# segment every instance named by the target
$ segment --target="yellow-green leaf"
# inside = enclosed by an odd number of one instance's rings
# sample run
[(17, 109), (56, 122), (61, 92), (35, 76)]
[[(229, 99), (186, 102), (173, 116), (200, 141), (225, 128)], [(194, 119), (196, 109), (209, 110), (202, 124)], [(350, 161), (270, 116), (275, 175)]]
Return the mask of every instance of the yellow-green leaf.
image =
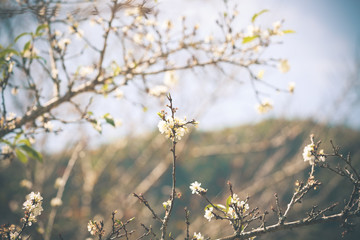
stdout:
[(41, 154), (31, 147), (30, 146), (23, 144), (25, 145), (20, 145), (19, 148), (25, 152), (27, 156), (40, 162), (43, 162), (43, 158)]
[(243, 44), (248, 43), (258, 38), (260, 36), (257, 35), (255, 36), (244, 37), (242, 42)]
[(15, 152), (17, 157), (21, 162), (25, 164), (26, 163), (28, 162), (28, 159), (26, 155), (19, 149), (15, 149)]
[(257, 17), (264, 13), (270, 11), (266, 9), (263, 10), (253, 15), (252, 20), (251, 19), (252, 23), (254, 23)]
[(287, 34), (296, 33), (294, 30), (283, 30), (282, 33)]

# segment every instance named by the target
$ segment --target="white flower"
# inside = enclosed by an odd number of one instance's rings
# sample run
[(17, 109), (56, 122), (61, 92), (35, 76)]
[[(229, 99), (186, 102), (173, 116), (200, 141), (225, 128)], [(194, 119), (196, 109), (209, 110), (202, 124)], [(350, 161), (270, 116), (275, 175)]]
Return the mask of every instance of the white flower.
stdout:
[(13, 151), (12, 150), (9, 145), (5, 145), (3, 146), (2, 147), (2, 151), (1, 151), (3, 155), (9, 154)]
[(325, 162), (326, 156), (323, 154), (325, 154), (323, 149), (321, 149), (318, 154), (319, 154), (318, 159), (323, 162)]
[(42, 201), (43, 199), (38, 191), (38, 193), (31, 192), (30, 194), (26, 196), (26, 198), (27, 200), (23, 203), (23, 207), (29, 216), (28, 221), (28, 225), (31, 226), (32, 224), (32, 222), (36, 222), (36, 217), (40, 215), (43, 210), (42, 205)]
[(60, 50), (64, 50), (71, 42), (72, 41), (68, 38), (64, 38), (62, 39), (58, 42), (58, 46)]
[(179, 140), (188, 132), (188, 128), (185, 126), (186, 122), (186, 118), (183, 120), (181, 120), (175, 117), (173, 120), (171, 117), (169, 117), (164, 120), (161, 120), (158, 125), (159, 130), (161, 134), (165, 134), (166, 137), (172, 140), (175, 140), (175, 138)]
[(310, 166), (315, 164), (315, 158), (316, 160), (314, 153), (315, 155), (315, 144), (312, 143), (304, 147), (303, 153), (303, 157), (304, 161), (309, 161)]
[(10, 240), (14, 240), (17, 239), (17, 238), (19, 234), (19, 233), (15, 231), (16, 232), (10, 232)]
[(167, 86), (162, 85), (158, 85), (154, 87), (149, 90), (149, 94), (155, 96), (155, 97), (159, 97), (165, 95), (168, 91), (169, 90)]
[(273, 25), (273, 33), (277, 35), (281, 35), (280, 36), (284, 34), (282, 33), (284, 32), (280, 31), (281, 25), (282, 27), (282, 22), (280, 21), (276, 21), (278, 22), (274, 22)]
[(45, 129), (46, 130), (50, 132), (53, 130), (53, 126), (52, 122), (48, 121), (46, 122), (45, 122), (43, 126)]
[(204, 236), (202, 236), (200, 232), (198, 233), (194, 232), (193, 239), (196, 240), (204, 240)]
[(166, 202), (163, 202), (163, 207), (166, 209), (171, 206), (171, 200), (167, 200)]
[(295, 83), (294, 82), (290, 82), (288, 86), (288, 90), (290, 93), (294, 93), (295, 87)]
[(90, 220), (87, 226), (88, 230), (90, 233), (90, 234), (94, 236), (97, 232), (97, 230), (96, 221), (94, 221)]
[(273, 108), (273, 102), (272, 104), (271, 100), (267, 99), (265, 100), (260, 104), (257, 105), (256, 108), (259, 114), (260, 113), (265, 113), (269, 111)]
[(192, 194), (196, 194), (205, 193), (207, 190), (199, 186), (201, 186), (201, 183), (200, 183), (196, 181), (193, 183), (191, 183), (190, 188), (192, 190)]
[(210, 207), (206, 209), (205, 212), (204, 217), (210, 222), (211, 220), (214, 216), (213, 211), (213, 207)]
[(54, 207), (58, 207), (62, 205), (62, 200), (60, 198), (56, 197), (57, 198), (53, 198), (50, 203), (51, 206)]
[(83, 77), (84, 77), (90, 74), (94, 71), (94, 68), (91, 66), (82, 66), (79, 71), (80, 76)]
[(175, 86), (178, 82), (179, 78), (177, 75), (175, 71), (167, 71), (165, 74), (164, 78), (164, 82), (167, 86), (171, 87)]
[(235, 208), (229, 207), (227, 214), (231, 217), (235, 219), (239, 216), (237, 215), (235, 210), (233, 209)]
[(58, 178), (55, 180), (54, 187), (57, 188), (58, 188), (64, 185), (65, 183), (63, 179), (62, 178)]
[(265, 72), (263, 69), (259, 71), (257, 75), (257, 78), (261, 80), (262, 80)]
[(28, 189), (31, 189), (33, 184), (32, 183), (32, 182), (26, 179), (24, 179), (20, 182), (20, 186)]
[(290, 70), (290, 66), (288, 62), (288, 60), (284, 59), (282, 60), (280, 60), (278, 67), (279, 71), (283, 73), (285, 73), (289, 71)]

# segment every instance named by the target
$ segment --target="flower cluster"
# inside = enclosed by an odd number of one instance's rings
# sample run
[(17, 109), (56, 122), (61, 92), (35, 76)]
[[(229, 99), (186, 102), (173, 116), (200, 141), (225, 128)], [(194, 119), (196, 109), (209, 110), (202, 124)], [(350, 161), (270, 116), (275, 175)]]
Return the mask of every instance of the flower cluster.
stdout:
[(199, 231), (199, 233), (194, 232), (193, 238), (191, 239), (196, 240), (204, 240), (204, 236), (202, 236), (202, 235)]
[(273, 103), (271, 102), (272, 101), (267, 99), (262, 102), (262, 103), (257, 105), (256, 108), (258, 112), (258, 113), (262, 114), (267, 112), (271, 110), (272, 108), (273, 110)]
[(205, 189), (199, 186), (201, 186), (201, 183), (200, 183), (196, 181), (193, 183), (191, 183), (190, 188), (192, 190), (192, 194), (196, 194), (200, 195), (207, 192), (207, 189)]
[(87, 226), (88, 230), (93, 237), (98, 231), (98, 229), (96, 221), (92, 220), (90, 220)]
[(249, 211), (249, 205), (245, 202), (247, 201), (240, 201), (240, 200), (237, 195), (238, 194), (232, 194), (234, 195), (230, 197), (230, 204), (229, 209), (227, 213), (233, 218), (237, 218), (238, 217), (236, 213), (237, 210), (238, 212), (239, 210), (240, 214), (244, 214), (248, 209)]
[(165, 134), (166, 137), (174, 141), (175, 139), (180, 140), (188, 131), (186, 118), (184, 118), (184, 120), (174, 117), (175, 118), (169, 117), (167, 117), (160, 121), (158, 125), (159, 130), (161, 134)]
[(315, 165), (316, 161), (319, 161), (324, 162), (325, 160), (324, 150), (322, 148), (318, 153), (317, 150), (317, 146), (313, 143), (310, 144), (304, 147), (303, 154), (303, 158), (305, 162), (308, 161), (311, 166)]
[(38, 193), (31, 192), (26, 198), (27, 199), (23, 204), (23, 209), (25, 209), (26, 216), (25, 220), (27, 220), (27, 225), (30, 226), (31, 226), (33, 222), (36, 222), (36, 217), (40, 215), (43, 210), (42, 205), (42, 201), (43, 199), (38, 191)]

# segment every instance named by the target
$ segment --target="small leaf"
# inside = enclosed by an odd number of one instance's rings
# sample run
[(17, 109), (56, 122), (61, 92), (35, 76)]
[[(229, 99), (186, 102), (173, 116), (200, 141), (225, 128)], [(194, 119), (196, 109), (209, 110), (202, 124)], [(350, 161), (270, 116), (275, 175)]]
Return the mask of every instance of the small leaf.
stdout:
[(227, 198), (226, 203), (226, 212), (228, 212), (229, 207), (231, 203), (231, 199), (232, 199), (231, 195)]
[(19, 149), (15, 149), (15, 152), (17, 157), (21, 162), (25, 164), (26, 163), (28, 162), (28, 159), (24, 153)]
[(115, 122), (113, 118), (110, 114), (106, 114), (103, 116), (106, 122), (114, 127), (115, 127)]
[(41, 24), (43, 25), (39, 25), (36, 30), (35, 35), (37, 36), (41, 36), (42, 34), (40, 31), (48, 27), (48, 25), (46, 24)]
[(24, 145), (17, 146), (21, 149), (27, 154), (27, 156), (32, 158), (40, 162), (43, 162), (43, 158), (41, 154), (31, 147), (27, 145), (24, 144)]
[(252, 23), (254, 23), (257, 17), (264, 13), (270, 11), (266, 9), (263, 10), (253, 15), (252, 20), (251, 19)]
[(30, 41), (26, 42), (26, 44), (24, 46), (23, 50), (24, 52), (29, 49), (31, 45), (31, 41)]
[(14, 43), (15, 43), (22, 37), (26, 35), (29, 35), (31, 33), (25, 32), (23, 33), (22, 33), (19, 35), (14, 39)]
[(214, 207), (210, 204), (208, 204), (204, 209), (205, 211), (211, 208), (212, 207)]
[(9, 141), (4, 139), (0, 139), (0, 142), (6, 143), (7, 145), (12, 146), (12, 145)]
[(296, 33), (294, 30), (283, 30), (282, 33), (287, 34)]
[(243, 44), (248, 43), (254, 40), (260, 36), (257, 35), (255, 36), (244, 37), (242, 42)]
[(29, 140), (27, 139), (22, 139), (17, 142), (19, 144), (24, 144), (30, 147), (31, 147), (31, 144)]

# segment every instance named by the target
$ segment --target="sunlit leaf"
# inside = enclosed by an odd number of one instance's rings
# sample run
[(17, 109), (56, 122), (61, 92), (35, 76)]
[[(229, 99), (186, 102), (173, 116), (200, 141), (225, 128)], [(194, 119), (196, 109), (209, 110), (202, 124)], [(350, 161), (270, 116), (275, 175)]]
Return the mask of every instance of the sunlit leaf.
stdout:
[(23, 144), (24, 145), (20, 145), (19, 148), (25, 152), (27, 156), (40, 162), (43, 162), (43, 158), (41, 154), (31, 147), (27, 145)]
[(264, 13), (270, 11), (266, 9), (263, 10), (253, 15), (252, 20), (251, 19), (252, 23), (254, 23), (257, 17)]
[(259, 37), (257, 34), (256, 36), (244, 37), (242, 42), (243, 44), (248, 43), (258, 38)]
[(28, 162), (28, 159), (26, 155), (19, 149), (15, 149), (16, 156), (21, 162), (25, 164), (26, 163)]
[(41, 36), (42, 35), (41, 30), (42, 30), (48, 27), (48, 25), (46, 24), (41, 24), (43, 25), (39, 25), (36, 30), (35, 33), (36, 36)]
[(283, 30), (282, 33), (287, 34), (296, 33), (294, 30)]
[(14, 39), (14, 43), (15, 43), (22, 37), (26, 35), (29, 35), (31, 33), (25, 32), (23, 33), (22, 33), (19, 35)]

